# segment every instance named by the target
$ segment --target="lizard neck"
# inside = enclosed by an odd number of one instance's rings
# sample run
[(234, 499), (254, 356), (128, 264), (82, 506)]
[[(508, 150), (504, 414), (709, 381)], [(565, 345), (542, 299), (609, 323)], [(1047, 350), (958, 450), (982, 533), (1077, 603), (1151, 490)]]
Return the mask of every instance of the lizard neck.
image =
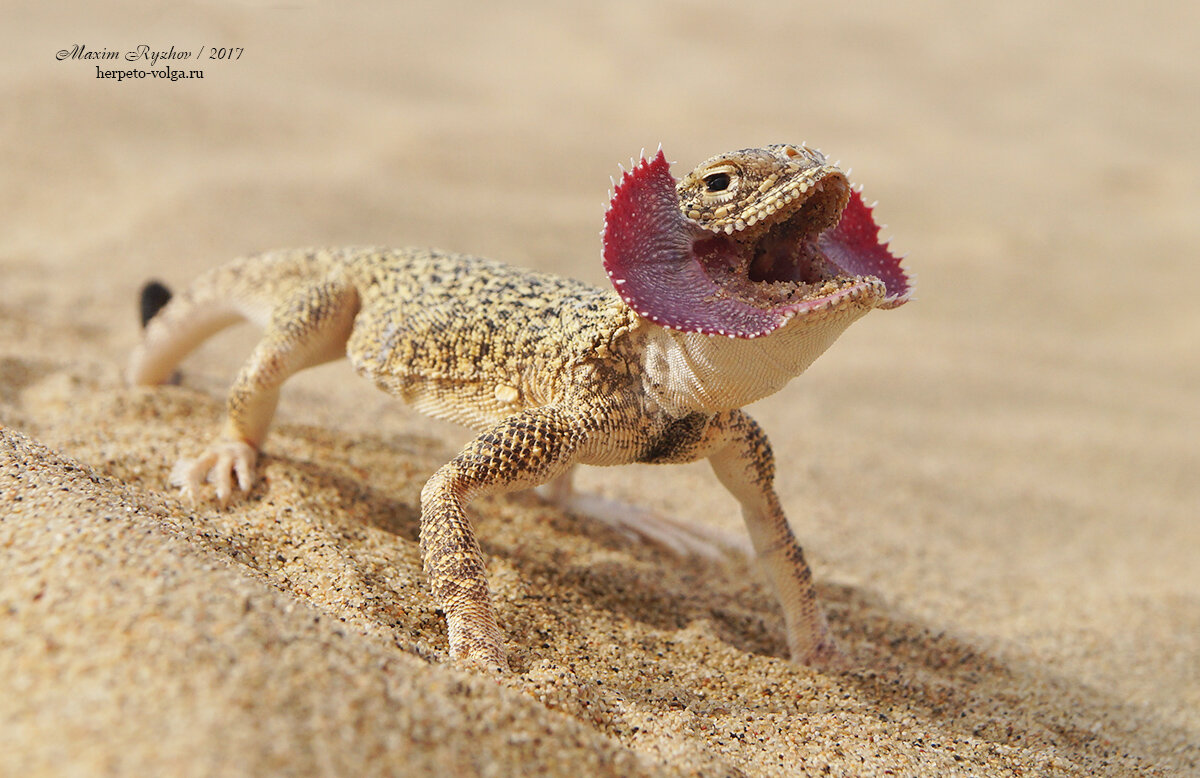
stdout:
[(777, 392), (789, 381), (803, 372), (853, 322), (870, 310), (869, 306), (844, 306), (832, 311), (813, 312), (796, 318), (771, 334), (751, 339), (685, 332), (660, 326), (645, 320), (642, 365), (645, 392), (670, 416), (680, 417), (697, 412), (710, 414), (739, 408)]

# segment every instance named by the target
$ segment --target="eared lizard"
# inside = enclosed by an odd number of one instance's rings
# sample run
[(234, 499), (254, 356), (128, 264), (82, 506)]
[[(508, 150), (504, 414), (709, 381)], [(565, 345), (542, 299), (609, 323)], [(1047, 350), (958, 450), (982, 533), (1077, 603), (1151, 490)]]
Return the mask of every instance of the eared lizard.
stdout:
[(574, 464), (680, 463), (707, 457), (718, 478), (739, 501), (751, 540), (782, 607), (789, 649), (795, 662), (834, 667), (842, 661), (815, 595), (812, 576), (774, 491), (775, 466), (767, 437), (741, 407), (775, 392), (808, 367), (848, 325), (872, 309), (896, 307), (910, 298), (910, 279), (879, 237), (871, 212), (840, 170), (806, 146), (784, 144), (723, 154), (706, 161), (676, 184), (662, 153), (634, 164), (616, 185), (603, 233), (604, 262), (612, 290), (474, 257), (422, 249), (347, 248), (280, 251), (249, 257), (210, 271), (173, 299), (153, 285), (143, 294), (144, 335), (127, 372), (132, 384), (162, 384), (185, 355), (218, 330), (246, 318), (264, 327), (264, 336), (229, 390), (225, 425), (200, 455), (180, 460), (171, 479), (194, 499), (208, 480), (221, 501), (250, 488), (282, 383), (298, 370), (348, 355), (356, 371), (423, 412), (472, 427), (478, 436), (428, 480), (421, 494), (421, 550), (435, 599), (446, 615), (451, 656), (497, 667), (505, 662), (504, 639), (496, 621), (481, 551), (464, 507), (475, 497), (556, 482), (560, 496)]

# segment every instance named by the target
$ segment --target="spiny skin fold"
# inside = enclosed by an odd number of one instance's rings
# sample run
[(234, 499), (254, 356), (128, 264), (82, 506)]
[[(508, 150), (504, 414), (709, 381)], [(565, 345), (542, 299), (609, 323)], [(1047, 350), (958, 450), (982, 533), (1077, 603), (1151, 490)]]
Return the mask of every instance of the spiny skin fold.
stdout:
[(604, 263), (610, 279), (624, 301), (645, 318), (674, 330), (757, 339), (777, 330), (799, 315), (813, 322), (820, 311), (900, 305), (907, 298), (910, 284), (897, 259), (881, 246), (870, 213), (842, 173), (812, 149), (784, 144), (759, 149), (748, 149), (712, 157), (676, 183), (662, 152), (624, 173), (605, 219)]
[(246, 318), (262, 327), (265, 334), (229, 390), (224, 427), (207, 449), (176, 464), (171, 481), (196, 498), (209, 480), (222, 502), (253, 486), (255, 460), (266, 436), (283, 382), (302, 369), (343, 357), (377, 386), (431, 415), (467, 425), (479, 435), (430, 478), (422, 491), (420, 547), (433, 595), (446, 615), (451, 656), (490, 667), (504, 667), (506, 652), (486, 579), (486, 564), (464, 507), (475, 497), (553, 483), (556, 495), (570, 496), (568, 477), (575, 464), (674, 463), (708, 459), (717, 477), (738, 500), (754, 547), (780, 602), (792, 659), (810, 665), (838, 667), (843, 662), (818, 605), (810, 571), (774, 492), (775, 464), (766, 436), (740, 407), (777, 391), (799, 374), (853, 322), (873, 308), (899, 306), (909, 296), (909, 278), (879, 239), (869, 208), (819, 152), (787, 144), (724, 154), (707, 161), (676, 183), (662, 154), (633, 163), (616, 184), (603, 235), (610, 290), (485, 259), (431, 250), (359, 248), (277, 251), (242, 259), (210, 271), (154, 313), (129, 366), (130, 383), (148, 385), (168, 381), (180, 359), (217, 331)]

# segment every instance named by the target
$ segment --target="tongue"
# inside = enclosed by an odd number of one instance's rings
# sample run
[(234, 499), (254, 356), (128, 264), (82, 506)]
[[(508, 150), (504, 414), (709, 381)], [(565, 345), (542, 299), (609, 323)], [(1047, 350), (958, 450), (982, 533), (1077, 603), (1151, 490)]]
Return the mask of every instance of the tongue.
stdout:
[(713, 236), (682, 217), (674, 180), (662, 150), (651, 160), (642, 159), (633, 169), (625, 173), (618, 184), (606, 215), (603, 243), (604, 267), (621, 298), (640, 315), (662, 326), (681, 331), (749, 338), (764, 335), (783, 325), (789, 317), (726, 297), (704, 271), (693, 250), (694, 240)]

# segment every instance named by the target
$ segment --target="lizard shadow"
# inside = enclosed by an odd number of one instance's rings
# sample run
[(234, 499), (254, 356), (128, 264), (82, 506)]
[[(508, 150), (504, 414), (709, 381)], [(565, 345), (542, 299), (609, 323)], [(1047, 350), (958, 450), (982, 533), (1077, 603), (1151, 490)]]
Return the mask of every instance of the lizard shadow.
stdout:
[[(914, 716), (935, 725), (946, 741), (917, 744), (924, 748), (952, 748), (956, 740), (992, 743), (1001, 748), (1050, 749), (1077, 764), (1121, 763), (1145, 766), (1147, 755), (1136, 752), (1148, 726), (1157, 732), (1157, 740), (1186, 744), (1189, 734), (1111, 697), (1033, 662), (1006, 659), (901, 612), (868, 589), (820, 583), (818, 590), (838, 639), (853, 652), (856, 668), (833, 679), (883, 722)], [(444, 659), (444, 623), (428, 594), (419, 556), (419, 492), (424, 472), (436, 469), (437, 454), (415, 465), (415, 478), (380, 471), (363, 476), (364, 464), (429, 442), (356, 435), (351, 447), (312, 462), (297, 451), (265, 457), (263, 481), (256, 486), (245, 509), (263, 515), (286, 508), (313, 517), (303, 529), (331, 537), (333, 550), (309, 554), (300, 573), (275, 560), (286, 534), (247, 536), (234, 529), (217, 530), (242, 544), (238, 559), (258, 569), (280, 587), (343, 619), (344, 611), (312, 594), (312, 582), (335, 566), (366, 594), (356, 608), (358, 617), (405, 642), (414, 634), (425, 633), (415, 652), (431, 660)], [(671, 634), (700, 623), (718, 640), (754, 657), (786, 658), (782, 621), (767, 587), (749, 575), (747, 563), (676, 557), (654, 546), (632, 543), (618, 531), (564, 513), (526, 492), (481, 500), (474, 514), (499, 512), (480, 520), (479, 538), (487, 557), (512, 567), (534, 589), (546, 586), (559, 599)], [(528, 601), (510, 605), (506, 633), (516, 653), (546, 654), (532, 631), (521, 630), (521, 622), (542, 620), (539, 608), (562, 608)], [(614, 686), (631, 705), (656, 708), (639, 679)], [(371, 529), (382, 535), (384, 558), (371, 545)], [(660, 663), (687, 662), (667, 649)], [(733, 697), (713, 706), (735, 708), (741, 702)], [(526, 519), (510, 522), (504, 514), (517, 511)], [(1194, 746), (1188, 759), (1200, 760)], [(808, 670), (784, 668), (788, 675)], [(285, 492), (278, 481), (291, 481)]]
[[(868, 589), (819, 583), (818, 592), (836, 637), (852, 653), (852, 668), (836, 677), (836, 682), (872, 710), (882, 723), (914, 716), (933, 725), (945, 737), (916, 744), (924, 749), (953, 748), (956, 741), (980, 741), (1001, 747), (1053, 753), (1078, 765), (1121, 765), (1116, 771), (1143, 775), (1167, 753), (1193, 769), (1200, 766), (1200, 746), (1183, 726), (1173, 725), (1103, 689), (1090, 686), (1035, 660), (1006, 657), (907, 614)], [(694, 589), (663, 591), (663, 581), (671, 575), (650, 575), (618, 565), (604, 565), (588, 574), (566, 573), (557, 580), (577, 585), (581, 597), (632, 620), (666, 631), (686, 629), (691, 621), (705, 623), (708, 634), (742, 652), (763, 657), (786, 658), (782, 624), (764, 587), (738, 587), (738, 569), (723, 570), (719, 564), (686, 560), (689, 566), (699, 565), (702, 580)], [(644, 684), (630, 680), (621, 691), (636, 700)], [(1156, 754), (1146, 753), (1146, 742), (1163, 744)], [(729, 597), (720, 589), (731, 585), (737, 593)], [(740, 702), (731, 696), (724, 705), (734, 708)]]
[[(361, 620), (400, 635), (415, 619), (429, 622), (431, 632), (438, 622), (433, 602), (414, 614), (412, 605), (399, 606), (398, 590), (424, 585), (418, 548), (420, 519), (419, 489), (390, 468), (375, 468), (378, 459), (396, 459), (397, 451), (422, 452), (438, 444), (420, 436), (349, 435), (306, 425), (282, 424), (274, 429), (271, 443), (256, 465), (258, 477), (249, 492), (222, 506), (209, 499), (195, 505), (181, 505), (178, 513), (190, 522), (192, 540), (257, 572), (282, 590), (339, 619)], [(144, 453), (132, 447), (129, 451), (109, 456), (98, 468), (118, 481), (178, 498), (167, 485), (169, 465), (164, 461), (148, 468)], [(163, 406), (195, 404), (190, 392), (176, 390), (130, 397), (123, 391), (115, 392), (108, 406), (113, 416), (146, 421)], [(358, 592), (352, 604), (344, 599), (349, 591)], [(212, 402), (212, 415), (219, 415), (219, 406)]]
[[(317, 533), (325, 539), (318, 544), (322, 554), (306, 554), (305, 569), (292, 589), (311, 601), (312, 587), (305, 582), (327, 575), (331, 565), (354, 578), (349, 587), (363, 592), (357, 615), (385, 630), (403, 632), (407, 619), (414, 617), (411, 606), (399, 607), (397, 589), (424, 585), (418, 548), (420, 525), (419, 488), (403, 481), (396, 483), (393, 474), (373, 468), (375, 458), (395, 457), (397, 450), (413, 451), (429, 448), (431, 440), (410, 436), (388, 438), (366, 435), (349, 437), (309, 426), (281, 425), (277, 432), (275, 453), (264, 456), (262, 481), (254, 487), (266, 498), (275, 482), (286, 482), (288, 509), (308, 518), (300, 532)], [(429, 601), (424, 620), (436, 620), (435, 606)], [(311, 459), (300, 449), (315, 446), (319, 452)], [(320, 607), (337, 609), (342, 606), (313, 602)], [(267, 537), (263, 542), (270, 546), (280, 539)], [(326, 447), (338, 449), (331, 457)]]
[[(284, 424), (277, 428), (272, 454), (264, 455), (260, 479), (244, 503), (228, 508), (209, 508), (196, 515), (195, 538), (255, 569), (281, 588), (344, 620), (359, 621), (366, 629), (392, 634), (401, 645), (415, 634), (418, 655), (444, 659), (444, 623), (428, 595), (419, 552), (420, 490), (428, 476), (450, 455), (441, 441), (420, 437), (330, 432), (314, 427)], [(868, 589), (819, 583), (818, 590), (839, 640), (851, 649), (857, 667), (833, 680), (883, 721), (912, 715), (935, 724), (948, 740), (984, 741), (1005, 748), (1048, 748), (1078, 763), (1142, 763), (1146, 729), (1154, 729), (1156, 743), (1188, 744), (1188, 732), (1032, 661), (1008, 659), (897, 610)], [(750, 656), (780, 659), (786, 657), (782, 620), (769, 589), (750, 573), (748, 563), (677, 557), (657, 547), (630, 541), (620, 532), (553, 507), (528, 492), (479, 499), (471, 512), (486, 556), (512, 568), (534, 590), (544, 585), (557, 598), (668, 634), (702, 623), (710, 636)], [(122, 479), (160, 490), (166, 470), (146, 471), (144, 455), (131, 445), (127, 464), (118, 457), (101, 467)], [(550, 606), (535, 598), (501, 606), (520, 620), (542, 620), (576, 632), (587, 628), (562, 621), (562, 602)], [(318, 590), (332, 573), (354, 576), (353, 586), (364, 593), (351, 610)], [(511, 617), (505, 631), (517, 654), (547, 654)], [(640, 682), (632, 680), (617, 687), (629, 704), (655, 708)], [(145, 422), (154, 408), (114, 404), (114, 414)], [(1175, 759), (1200, 763), (1200, 750), (1184, 745)], [(666, 649), (659, 663), (683, 662)], [(721, 703), (731, 709), (741, 702), (732, 698)], [(810, 671), (782, 668), (789, 676)]]
[[(852, 668), (836, 677), (836, 682), (871, 708), (883, 722), (915, 715), (945, 733), (945, 742), (927, 742), (921, 747), (953, 749), (953, 740), (991, 742), (1002, 748), (1051, 751), (1080, 765), (1117, 764), (1140, 773), (1156, 760), (1141, 743), (1167, 743), (1161, 750), (1193, 767), (1200, 765), (1200, 744), (1191, 744), (1187, 730), (1158, 718), (1102, 689), (1094, 688), (1031, 659), (1005, 657), (902, 611), (871, 590), (859, 587), (819, 583), (817, 588), (837, 639), (852, 653)], [(551, 509), (544, 531), (582, 536), (601, 548), (595, 559), (529, 554), (527, 543), (517, 553), (480, 534), (487, 553), (513, 559), (531, 578), (543, 578), (573, 600), (669, 634), (703, 624), (702, 631), (745, 654), (782, 659), (788, 657), (781, 616), (765, 582), (758, 582), (744, 560), (721, 561), (679, 557), (650, 545), (633, 546), (617, 531)], [(635, 705), (645, 687), (639, 678), (618, 687)], [(732, 697), (726, 702), (731, 709), (740, 702)]]
[[(1034, 751), (1042, 750), (1064, 756), (1078, 765), (1107, 765), (1119, 773), (1153, 774), (1148, 765), (1157, 760), (1144, 752), (1147, 741), (1160, 744), (1158, 758), (1173, 750), (1172, 756), (1187, 759), (1192, 768), (1200, 766), (1200, 746), (1186, 730), (1124, 700), (1109, 690), (1094, 687), (1033, 657), (1005, 656), (898, 609), (869, 589), (845, 586), (825, 586), (820, 594), (836, 613), (835, 628), (843, 642), (855, 646), (856, 667), (842, 676), (842, 683), (873, 705), (881, 721), (889, 721), (892, 710), (937, 723), (948, 735)], [(926, 743), (931, 749), (948, 744)]]
[(655, 543), (631, 538), (601, 521), (580, 515), (545, 502), (530, 491), (498, 498), (511, 501), (521, 509), (535, 511), (540, 519), (531, 532), (541, 536), (537, 543), (529, 542), (530, 527), (524, 527), (519, 538), (509, 537), (510, 532), (489, 532), (489, 525), (478, 536), (485, 553), (508, 558), (527, 572), (594, 605), (659, 630), (680, 630), (698, 621), (708, 621), (719, 638), (745, 652), (767, 656), (786, 656), (782, 619), (764, 581), (760, 584), (749, 559), (735, 555), (716, 558), (679, 555)]

